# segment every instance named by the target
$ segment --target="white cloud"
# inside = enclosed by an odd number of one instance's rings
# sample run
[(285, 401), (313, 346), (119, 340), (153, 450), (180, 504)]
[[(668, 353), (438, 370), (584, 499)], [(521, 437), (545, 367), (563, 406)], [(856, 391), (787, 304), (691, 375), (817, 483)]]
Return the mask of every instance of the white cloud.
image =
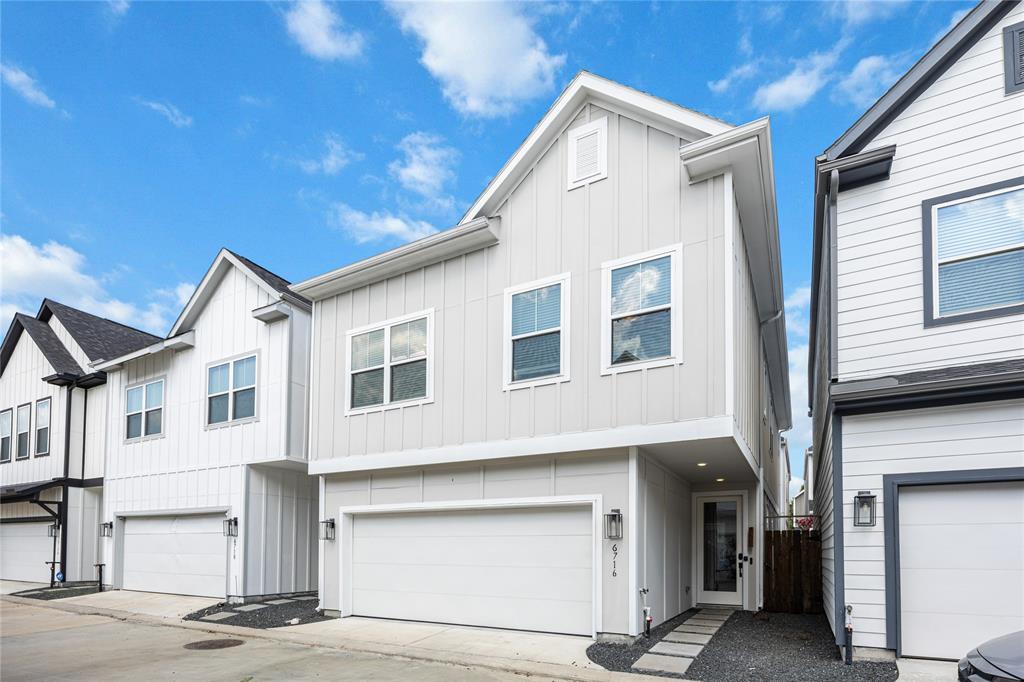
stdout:
[[(805, 484), (805, 480), (801, 478), (797, 478), (793, 477), (790, 481), (789, 492), (789, 496), (791, 499), (797, 495)], [(802, 455), (800, 458), (802, 462)]]
[(365, 44), (364, 36), (358, 31), (344, 29), (344, 20), (321, 0), (297, 0), (284, 15), (288, 32), (306, 54), (318, 59), (327, 61), (356, 58), (362, 54)]
[(15, 311), (34, 315), (42, 299), (48, 297), (91, 313), (159, 334), (165, 333), (169, 325), (170, 312), (165, 304), (158, 300), (152, 300), (141, 306), (114, 298), (105, 289), (101, 278), (87, 273), (86, 257), (72, 248), (54, 241), (37, 246), (19, 235), (5, 234), (0, 237), (0, 259), (3, 263), (3, 303), (0, 307), (1, 323), (6, 330)]
[(544, 40), (536, 33), (522, 6), (496, 2), (467, 2), (463, 3), (392, 3), (390, 7), (405, 33), (415, 35), (422, 43), (421, 63), (440, 82), (444, 96), (458, 112), (466, 116), (493, 117), (510, 114), (523, 102), (549, 92), (554, 88), (556, 75), (565, 62), (565, 55), (552, 54)]
[(758, 68), (758, 62), (750, 62), (733, 67), (723, 78), (716, 81), (709, 81), (707, 84), (709, 89), (715, 94), (722, 94), (726, 92), (739, 82), (746, 80), (756, 75)]
[(107, 0), (107, 9), (114, 17), (120, 17), (126, 14), (129, 9), (131, 4), (129, 0)]
[(847, 42), (843, 40), (828, 52), (816, 52), (796, 61), (793, 69), (787, 74), (779, 79), (759, 87), (755, 93), (753, 103), (758, 108), (771, 111), (784, 111), (796, 109), (810, 101), (828, 82), (832, 76), (832, 70)]
[(447, 188), (455, 179), (454, 165), (458, 162), (459, 154), (456, 149), (445, 145), (442, 137), (424, 132), (414, 132), (404, 137), (396, 147), (403, 153), (403, 158), (392, 161), (388, 167), (389, 173), (399, 182), (401, 186), (426, 200), (428, 209), (443, 211), (451, 211), (455, 203), (454, 197), (447, 193)]
[(192, 125), (193, 121), (192, 117), (185, 114), (173, 104), (162, 102), (147, 100), (136, 97), (135, 100), (137, 104), (150, 109), (162, 115), (173, 125), (178, 128), (189, 127)]
[(809, 306), (811, 295), (810, 285), (802, 285), (786, 297), (784, 304), (786, 315), (787, 335), (806, 339), (808, 335), (809, 314)]
[(859, 108), (866, 108), (874, 103), (904, 72), (904, 61), (901, 57), (874, 55), (860, 59), (850, 73), (839, 79), (836, 88), (836, 94), (839, 99), (850, 102)]
[(51, 109), (56, 108), (56, 103), (45, 93), (34, 79), (21, 69), (8, 63), (0, 64), (0, 76), (3, 82), (29, 102), (36, 105)]
[(808, 326), (811, 291), (809, 285), (802, 285), (794, 290), (785, 300), (788, 339), (789, 373), (793, 427), (785, 435), (789, 444), (791, 470), (797, 473), (802, 473), (803, 453), (812, 443), (812, 420), (807, 416), (808, 404), (807, 373), (808, 347)]
[(829, 13), (835, 18), (840, 20), (848, 26), (859, 26), (874, 21), (887, 19), (904, 8), (910, 0), (836, 0), (829, 5)]
[(325, 150), (322, 156), (317, 159), (299, 160), (299, 167), (308, 174), (322, 173), (326, 175), (335, 175), (352, 162), (363, 159), (363, 154), (349, 149), (338, 135), (329, 132), (324, 138)]
[(932, 40), (933, 44), (946, 35), (950, 31), (970, 12), (970, 8), (965, 8), (956, 11), (952, 14), (949, 22), (941, 31), (936, 34)]
[(336, 203), (330, 208), (328, 216), (329, 223), (360, 243), (385, 240), (397, 240), (403, 242), (413, 241), (434, 233), (436, 229), (427, 222), (412, 219), (403, 214), (394, 214), (388, 211), (365, 213), (343, 203)]

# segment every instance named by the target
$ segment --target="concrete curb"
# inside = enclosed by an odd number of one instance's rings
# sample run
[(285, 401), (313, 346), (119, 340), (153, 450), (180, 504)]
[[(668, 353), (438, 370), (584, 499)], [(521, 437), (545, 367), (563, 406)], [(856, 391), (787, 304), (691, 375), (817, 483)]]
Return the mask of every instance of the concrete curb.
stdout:
[(445, 664), (455, 666), (480, 668), (529, 676), (577, 682), (639, 682), (643, 680), (663, 680), (663, 678), (633, 673), (625, 673), (596, 669), (577, 668), (551, 663), (441, 651), (355, 640), (339, 640), (335, 638), (322, 638), (271, 629), (258, 629), (153, 616), (120, 610), (66, 603), (60, 604), (61, 600), (39, 600), (0, 594), (0, 600), (16, 604), (46, 608), (84, 615), (96, 615), (134, 623), (174, 627), (201, 632), (264, 640), (357, 653)]

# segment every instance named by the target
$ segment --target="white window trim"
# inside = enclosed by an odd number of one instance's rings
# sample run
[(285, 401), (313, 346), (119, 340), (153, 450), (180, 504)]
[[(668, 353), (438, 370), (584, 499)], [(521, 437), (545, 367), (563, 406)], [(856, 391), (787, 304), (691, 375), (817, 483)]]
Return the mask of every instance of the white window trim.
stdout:
[[(35, 428), (30, 432), (33, 437), (34, 451), (34, 457), (46, 456), (50, 454), (52, 430), (51, 426), (52, 420), (52, 399), (49, 397), (35, 401), (35, 419), (36, 423)], [(41, 428), (47, 429), (47, 446), (45, 451), (40, 452), (38, 449), (38, 433)], [(46, 425), (41, 427), (39, 424), (39, 405), (44, 402), (47, 403), (47, 412), (48, 416)]]
[[(567, 189), (572, 190), (608, 177), (608, 144), (607, 117), (602, 116), (591, 122), (572, 129), (568, 131), (567, 158)], [(579, 138), (589, 135), (597, 130), (599, 138), (599, 149), (598, 170), (595, 174), (582, 178), (577, 178), (576, 167), (576, 152)]]
[[(260, 355), (258, 349), (208, 363), (204, 370), (204, 384), (206, 391), (203, 405), (204, 417), (204, 429), (215, 429), (259, 421), (260, 415), (259, 385), (260, 379)], [(240, 389), (233, 389), (234, 362), (248, 358), (255, 357), (255, 381), (252, 387), (254, 391), (254, 416), (238, 419), (234, 419), (234, 408), (233, 393)], [(220, 395), (228, 395), (229, 420), (223, 422), (209, 423), (209, 398)], [(229, 366), (228, 381), (228, 390), (216, 393), (209, 393), (209, 369), (225, 364)]]
[[(506, 391), (570, 381), (570, 339), (571, 273), (565, 273), (536, 280), (504, 289), (502, 389)], [(532, 379), (512, 381), (512, 349), (514, 340), (551, 333), (556, 330), (552, 328), (517, 336), (513, 339), (511, 331), (512, 321), (512, 300), (514, 295), (547, 287), (555, 284), (561, 284), (560, 301), (560, 319), (558, 329), (560, 336), (560, 370), (558, 374)]]
[[(682, 244), (680, 243), (602, 263), (601, 314), (601, 375), (608, 375), (682, 363), (682, 265)], [(669, 357), (612, 365), (611, 360), (612, 325), (611, 304), (611, 274), (613, 270), (666, 256), (670, 256), (671, 281), (670, 286), (671, 301), (669, 305), (671, 338)], [(664, 309), (664, 305), (655, 307), (630, 311), (629, 316)]]
[(0, 410), (0, 416), (6, 413), (10, 415), (10, 432), (5, 436), (0, 432), (0, 440), (6, 437), (9, 441), (8, 458), (0, 460), (0, 463), (8, 463), (14, 460), (15, 456), (15, 443), (14, 432), (16, 427), (14, 422), (15, 416), (13, 408), (8, 408), (4, 410)]
[[(346, 332), (344, 363), (345, 370), (344, 405), (344, 416), (351, 416), (433, 403), (434, 335), (434, 307), (424, 310), (352, 329)], [(390, 331), (392, 326), (424, 318), (427, 320), (426, 343), (426, 390), (425, 397), (399, 401), (390, 401), (391, 365), (421, 360), (417, 358), (392, 363), (390, 357)], [(358, 408), (351, 408), (351, 378), (353, 374), (351, 367), (351, 345), (354, 336), (378, 330), (384, 330), (384, 403)]]
[(1015, 185), (937, 204), (931, 207), (931, 218), (932, 280), (932, 299), (931, 303), (934, 320), (954, 318), (975, 313), (1020, 306), (1022, 302), (1018, 301), (999, 305), (979, 307), (942, 314), (940, 310), (939, 266), (1024, 249), (1024, 242), (1017, 243), (996, 248), (940, 259), (938, 255), (938, 238), (939, 230), (938, 209), (963, 204), (993, 196), (1023, 190), (1024, 185)]
[[(167, 385), (166, 374), (130, 384), (126, 386), (123, 392), (123, 399), (122, 414), (125, 418), (122, 430), (123, 443), (132, 444), (165, 437), (166, 432), (167, 402)], [(145, 416), (147, 412), (157, 408), (146, 409), (145, 404), (146, 392), (145, 387), (158, 382), (163, 382), (162, 401), (160, 406), (161, 412), (161, 430), (155, 434), (145, 435)], [(143, 397), (142, 408), (140, 412), (127, 413), (127, 392), (138, 387), (143, 387)], [(130, 414), (142, 414), (142, 420), (140, 436), (131, 438), (127, 438), (127, 419)]]
[[(32, 411), (33, 403), (30, 402), (16, 406), (12, 424), (12, 430), (14, 434), (14, 438), (12, 442), (13, 448), (13, 458), (15, 461), (22, 460), (26, 460), (30, 458), (33, 450)], [(27, 408), (28, 414), (28, 419), (26, 431), (22, 431), (18, 429), (17, 419), (18, 415), (22, 408)], [(20, 456), (17, 448), (18, 442), (18, 436), (23, 433), (26, 433), (28, 437), (26, 452), (25, 456)]]

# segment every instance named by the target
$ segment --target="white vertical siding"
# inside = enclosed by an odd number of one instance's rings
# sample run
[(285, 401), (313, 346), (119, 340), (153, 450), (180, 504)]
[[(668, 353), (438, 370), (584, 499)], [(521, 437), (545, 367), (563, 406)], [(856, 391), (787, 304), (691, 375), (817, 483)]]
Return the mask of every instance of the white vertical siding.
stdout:
[(897, 145), (890, 179), (838, 194), (838, 372), (842, 381), (930, 368), (998, 360), (1024, 356), (1024, 314), (923, 329), (922, 238), (921, 201), (1024, 175), (1024, 95), (1004, 95), (1002, 27), (1024, 20), (1024, 5), (1017, 5), (872, 141), (867, 148)]
[(253, 466), (248, 468), (247, 519), (247, 557), (245, 594), (260, 595), (284, 594), (317, 590), (316, 556), (318, 529), (317, 481), (303, 472), (263, 466)]
[(51, 316), (47, 323), (48, 325), (82, 370), (86, 372), (90, 371), (89, 365), (90, 360), (74, 338), (62, 324), (55, 314)]
[(692, 561), (692, 508), (689, 483), (679, 478), (647, 456), (640, 458), (639, 484), (639, 543), (640, 587), (649, 589), (647, 603), (652, 609), (653, 627), (672, 618), (693, 606), (691, 571)]
[[(884, 563), (883, 475), (914, 472), (970, 470), (1024, 466), (1024, 400), (1008, 401), (843, 417), (843, 481), (845, 590), (846, 602), (854, 606), (854, 646), (884, 647), (886, 643), (885, 610), (886, 601)], [(872, 527), (853, 527), (853, 497), (861, 490), (869, 490), (876, 495), (876, 525)]]

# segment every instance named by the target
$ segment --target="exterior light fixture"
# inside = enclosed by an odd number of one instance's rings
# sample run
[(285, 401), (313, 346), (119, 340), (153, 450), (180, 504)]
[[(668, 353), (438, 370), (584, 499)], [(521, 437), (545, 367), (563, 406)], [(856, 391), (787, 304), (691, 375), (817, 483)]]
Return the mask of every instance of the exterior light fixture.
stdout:
[(334, 541), (336, 536), (336, 527), (334, 518), (330, 518), (320, 522), (320, 540)]
[(238, 537), (238, 521), (237, 517), (233, 517), (224, 520), (223, 525), (223, 535), (227, 537)]
[(720, 483), (725, 482), (725, 478), (716, 478), (715, 480)]
[(100, 537), (112, 537), (113, 526), (113, 522), (104, 522), (99, 524)]
[(859, 491), (854, 500), (854, 526), (873, 527), (876, 523), (875, 509), (876, 501), (876, 496), (869, 491)]
[(623, 516), (620, 509), (613, 509), (608, 513), (604, 514), (604, 535), (605, 539), (617, 540), (622, 538), (622, 522)]
[(704, 462), (700, 462), (696, 464), (699, 467), (706, 467), (708, 463)]
[(60, 528), (59, 524), (56, 522), (48, 526), (48, 537), (54, 538), (59, 537)]

